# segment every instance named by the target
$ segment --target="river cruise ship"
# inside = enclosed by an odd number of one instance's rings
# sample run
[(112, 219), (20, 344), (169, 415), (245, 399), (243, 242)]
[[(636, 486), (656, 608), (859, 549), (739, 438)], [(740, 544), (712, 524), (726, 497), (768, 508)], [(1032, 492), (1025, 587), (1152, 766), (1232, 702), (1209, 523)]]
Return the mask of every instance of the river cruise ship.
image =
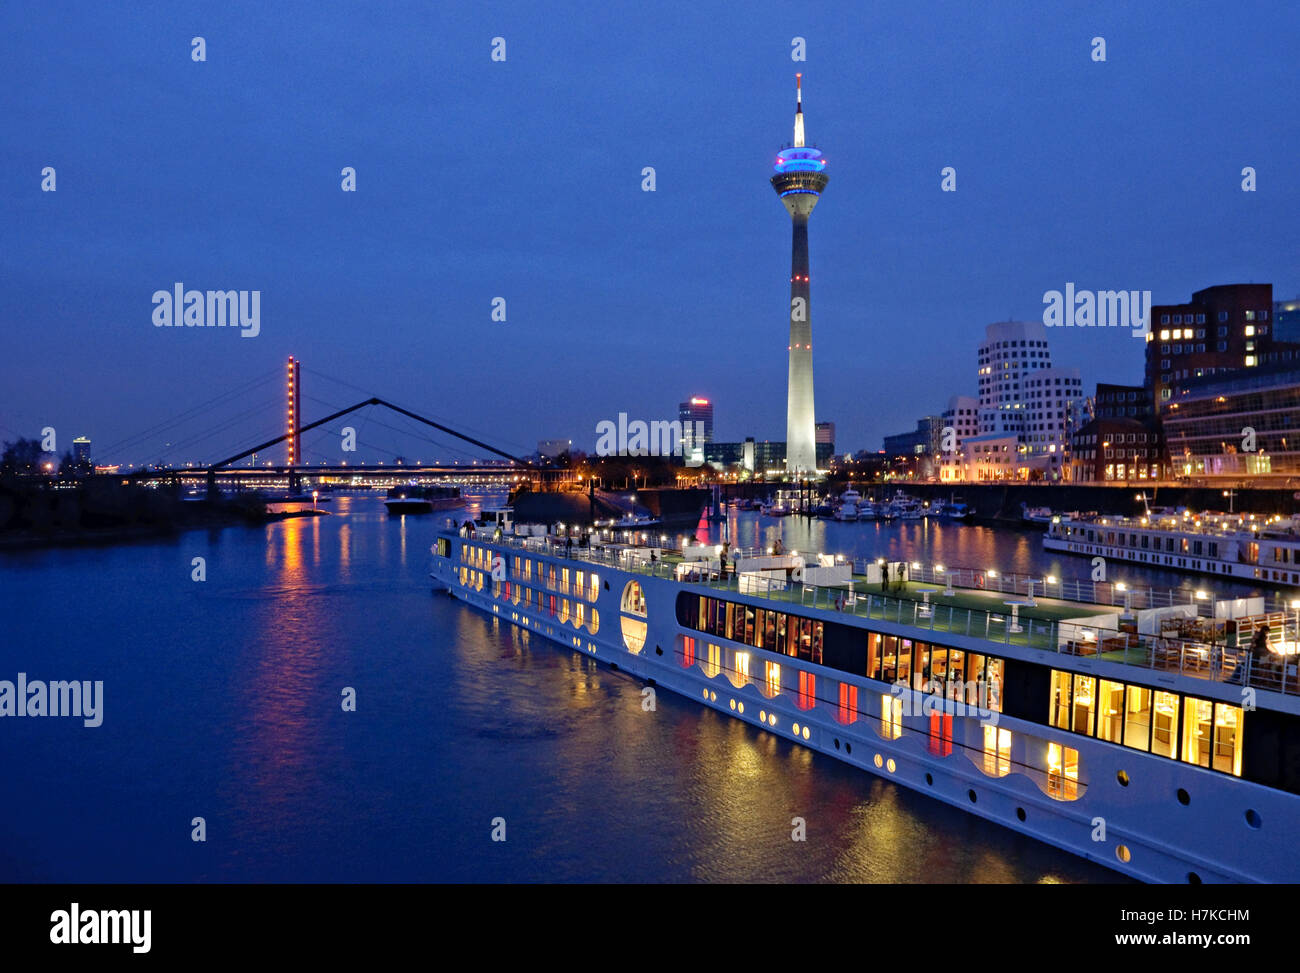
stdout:
[(1209, 592), (1155, 591), (900, 563), (852, 562), (836, 556), (742, 550), (688, 543), (671, 550), (662, 535), (604, 530), (584, 535), (502, 521), (489, 531), (467, 523), (439, 531), (432, 549), (434, 586), (489, 615), (767, 732), (1144, 881), (1168, 883), (1300, 881), (1300, 696), (1295, 618), (1258, 598), (1216, 601)]
[(1095, 516), (1082, 519), (1054, 517), (1041, 541), (1045, 549), (1180, 571), (1207, 574), (1272, 585), (1300, 586), (1300, 518), (1262, 518), (1250, 515), (1194, 514), (1185, 511), (1173, 514), (1136, 517)]

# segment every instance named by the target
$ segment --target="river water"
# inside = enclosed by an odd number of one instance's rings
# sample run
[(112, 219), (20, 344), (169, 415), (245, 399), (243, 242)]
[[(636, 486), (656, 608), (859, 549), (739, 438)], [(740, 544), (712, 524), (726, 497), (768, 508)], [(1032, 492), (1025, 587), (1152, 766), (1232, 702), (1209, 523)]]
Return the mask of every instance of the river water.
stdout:
[[(0, 718), (0, 881), (104, 882), (287, 881), (618, 881), (1089, 882), (1118, 880), (1118, 875), (664, 692), (653, 714), (642, 711), (641, 683), (431, 592), (427, 573), (433, 518), (389, 518), (378, 498), (338, 496), (325, 517), (183, 534), (145, 542), (0, 554), (0, 678), (103, 680), (103, 725), (87, 728), (78, 718)], [(1036, 533), (945, 524), (838, 524), (740, 514), (726, 528), (735, 544), (768, 543), (781, 531), (786, 547), (1081, 576), (1087, 562), (1045, 558)], [(793, 817), (806, 820), (807, 841), (791, 841)], [(494, 819), (504, 819), (506, 841), (492, 841)], [(193, 580), (195, 558), (204, 558), (206, 581)], [(356, 693), (354, 713), (340, 705), (348, 688)], [(200, 817), (206, 841), (191, 840)]]

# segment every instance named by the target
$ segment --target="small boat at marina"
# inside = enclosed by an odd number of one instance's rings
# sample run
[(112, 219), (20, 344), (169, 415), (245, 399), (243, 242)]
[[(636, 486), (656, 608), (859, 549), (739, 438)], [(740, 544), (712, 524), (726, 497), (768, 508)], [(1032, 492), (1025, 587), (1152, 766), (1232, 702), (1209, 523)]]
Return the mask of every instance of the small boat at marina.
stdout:
[(1046, 506), (1030, 506), (1023, 502), (1021, 503), (1022, 521), (1043, 526), (1049, 525), (1055, 515), (1053, 510)]
[(835, 519), (842, 521), (857, 521), (860, 515), (859, 505), (862, 501), (861, 493), (849, 487), (842, 493), (840, 499), (840, 504), (835, 514)]
[(954, 501), (950, 501), (943, 505), (942, 516), (946, 519), (956, 521), (963, 521), (969, 516), (970, 512), (968, 507), (964, 502)]
[(889, 507), (893, 516), (903, 520), (919, 520), (922, 516), (922, 506), (919, 500), (908, 495), (900, 489), (889, 503)]

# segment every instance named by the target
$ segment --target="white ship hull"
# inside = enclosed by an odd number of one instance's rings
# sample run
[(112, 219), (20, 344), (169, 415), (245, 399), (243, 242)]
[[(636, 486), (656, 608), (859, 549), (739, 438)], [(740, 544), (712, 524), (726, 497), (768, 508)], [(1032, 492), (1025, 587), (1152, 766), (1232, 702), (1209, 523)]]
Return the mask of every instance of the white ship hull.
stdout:
[[(989, 757), (986, 730), (977, 714), (948, 699), (948, 716), (922, 713), (893, 720), (900, 734), (885, 733), (892, 684), (726, 639), (678, 623), (678, 596), (718, 598), (750, 607), (797, 611), (800, 616), (909, 638), (941, 640), (950, 650), (1043, 660), (1038, 650), (833, 610), (813, 609), (708, 585), (690, 584), (637, 571), (523, 551), (534, 563), (595, 572), (601, 583), (580, 624), (571, 606), (556, 612), (557, 596), (545, 590), (540, 604), (515, 601), (520, 586), (539, 586), (540, 578), (493, 585), (489, 574), (470, 568), (468, 584), (461, 581), (463, 561), (453, 554), (435, 558), (435, 582), (455, 597), (497, 618), (746, 723), (1148, 883), (1300, 881), (1300, 840), (1291, 824), (1300, 817), (1300, 795), (1178, 761), (998, 713), (995, 730), (1011, 733), (1008, 753)], [(622, 624), (641, 620), (621, 612), (621, 599), (634, 582), (644, 597), (645, 643), (629, 647)], [(1078, 770), (1065, 795), (1044, 758), (1050, 742), (1077, 750)], [(1132, 679), (1132, 669), (1098, 660), (1071, 658), (1072, 666), (1108, 678), (1113, 669)], [(470, 539), (459, 541), (502, 556), (509, 578), (519, 547)], [(763, 682), (766, 662), (780, 665), (779, 688)], [(952, 720), (937, 754), (933, 730), (936, 720)], [(1161, 682), (1205, 690), (1196, 680), (1162, 676)], [(804, 697), (801, 679), (814, 678), (816, 694)], [(857, 705), (845, 708), (843, 694), (852, 691)]]

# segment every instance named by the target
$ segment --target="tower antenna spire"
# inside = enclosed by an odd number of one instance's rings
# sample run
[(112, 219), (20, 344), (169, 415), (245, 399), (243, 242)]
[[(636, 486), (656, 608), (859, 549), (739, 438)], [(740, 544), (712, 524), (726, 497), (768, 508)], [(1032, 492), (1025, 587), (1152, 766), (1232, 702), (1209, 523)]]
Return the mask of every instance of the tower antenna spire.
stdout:
[(802, 73), (796, 73), (796, 110), (794, 126), (794, 139), (793, 143), (794, 147), (805, 147), (804, 125), (802, 110), (802, 104), (801, 83)]

